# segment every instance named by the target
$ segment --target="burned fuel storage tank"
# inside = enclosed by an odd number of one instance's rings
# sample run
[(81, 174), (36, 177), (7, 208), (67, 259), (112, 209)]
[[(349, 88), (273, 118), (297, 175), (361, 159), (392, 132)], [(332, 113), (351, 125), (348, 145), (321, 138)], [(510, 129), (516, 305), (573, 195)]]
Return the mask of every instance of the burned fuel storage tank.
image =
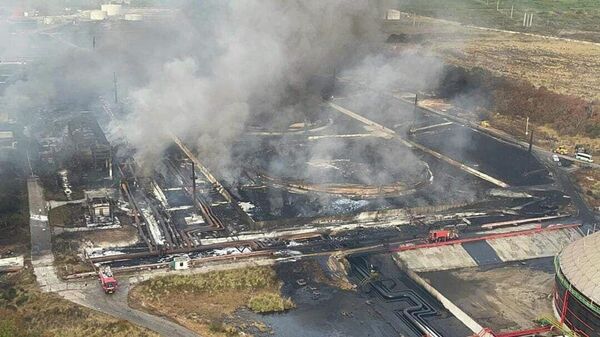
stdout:
[(565, 325), (579, 336), (594, 337), (600, 337), (600, 232), (596, 232), (572, 243), (563, 250), (555, 259), (556, 275), (555, 279), (556, 283), (554, 297), (555, 313)]

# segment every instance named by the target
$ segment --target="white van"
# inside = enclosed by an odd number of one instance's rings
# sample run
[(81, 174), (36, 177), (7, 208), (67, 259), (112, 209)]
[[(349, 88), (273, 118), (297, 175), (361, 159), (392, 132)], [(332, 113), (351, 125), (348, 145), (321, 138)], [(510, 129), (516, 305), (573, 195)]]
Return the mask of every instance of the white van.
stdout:
[(575, 158), (579, 160), (585, 161), (590, 163), (594, 163), (593, 162), (592, 156), (586, 153), (576, 153)]

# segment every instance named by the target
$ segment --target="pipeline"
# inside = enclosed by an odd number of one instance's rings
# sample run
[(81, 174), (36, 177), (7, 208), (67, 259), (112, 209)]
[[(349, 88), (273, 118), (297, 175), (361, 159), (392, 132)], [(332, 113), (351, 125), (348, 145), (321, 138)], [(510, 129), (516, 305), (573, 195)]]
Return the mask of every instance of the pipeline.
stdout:
[(254, 221), (240, 206), (227, 190), (210, 172), (199, 160), (185, 144), (176, 136), (172, 134), (172, 139), (178, 146), (183, 153), (191, 160), (192, 160), (205, 177), (212, 183), (213, 187), (219, 194), (225, 198), (225, 199), (240, 216), (249, 224), (251, 228), (256, 228), (256, 225)]
[[(138, 230), (138, 233), (148, 247), (149, 251), (153, 251), (154, 247), (152, 243), (148, 238), (148, 237), (144, 232), (142, 228), (142, 224), (139, 220), (139, 215), (141, 213), (137, 204), (128, 186), (127, 182), (123, 182), (121, 185), (122, 189), (124, 190), (126, 194), (133, 211), (135, 212), (135, 219)], [(123, 176), (122, 170), (120, 175)], [(121, 170), (120, 166), (118, 170)]]
[(481, 225), (481, 228), (488, 229), (493, 229), (497, 227), (514, 226), (530, 222), (534, 222), (541, 221), (563, 218), (571, 216), (567, 214), (568, 215), (562, 215), (550, 216), (531, 218), (515, 220), (504, 221), (500, 222), (489, 223)]
[(565, 225), (556, 225), (540, 228), (496, 234), (455, 240), (441, 242), (420, 244), (416, 245), (408, 245), (400, 246), (391, 250), (393, 252), (399, 252), (419, 249), (437, 247), (449, 245), (463, 244), (466, 243), (486, 240), (490, 240), (525, 235), (531, 235), (546, 232), (579, 227), (581, 224), (567, 224)]
[[(223, 230), (225, 228), (223, 224), (219, 218), (215, 215), (211, 208), (206, 201), (202, 199), (199, 195), (194, 193), (193, 188), (191, 190), (188, 186), (184, 186), (183, 189), (190, 197), (195, 207), (201, 212), (203, 217), (208, 223), (215, 231), (219, 230)], [(194, 183), (190, 178), (185, 175), (170, 161), (166, 161), (166, 164), (169, 169), (180, 178), (184, 185), (190, 185)]]
[[(435, 337), (442, 337), (442, 335), (433, 328), (429, 326), (425, 318), (435, 316), (439, 314), (437, 310), (430, 306), (425, 300), (412, 290), (408, 289), (396, 292), (392, 292), (387, 286), (380, 281), (370, 283), (381, 298), (388, 302), (404, 301), (412, 304), (407, 308), (395, 311), (395, 313), (402, 321), (406, 323), (412, 331), (419, 335)], [(369, 278), (370, 273), (367, 267), (367, 262), (365, 257), (362, 256), (358, 257), (353, 257), (349, 258), (354, 268), (364, 280)]]

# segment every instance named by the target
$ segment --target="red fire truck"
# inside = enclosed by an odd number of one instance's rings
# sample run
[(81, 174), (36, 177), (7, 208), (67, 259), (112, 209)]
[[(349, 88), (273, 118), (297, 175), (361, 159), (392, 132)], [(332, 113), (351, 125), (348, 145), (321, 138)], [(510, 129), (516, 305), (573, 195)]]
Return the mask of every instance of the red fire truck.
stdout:
[(106, 294), (111, 294), (115, 292), (117, 288), (118, 284), (118, 283), (111, 270), (109, 266), (104, 267), (102, 266), (98, 270), (99, 280), (102, 288)]
[(429, 232), (428, 241), (431, 243), (443, 242), (456, 239), (458, 238), (458, 234), (455, 229), (441, 229), (437, 230), (433, 230)]

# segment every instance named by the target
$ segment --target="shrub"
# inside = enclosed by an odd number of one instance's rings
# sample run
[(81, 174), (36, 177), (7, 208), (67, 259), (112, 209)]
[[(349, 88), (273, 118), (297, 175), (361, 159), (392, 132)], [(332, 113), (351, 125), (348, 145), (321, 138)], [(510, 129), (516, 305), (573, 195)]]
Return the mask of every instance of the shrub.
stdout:
[(259, 313), (264, 313), (279, 312), (287, 310), (294, 308), (294, 304), (290, 298), (284, 298), (276, 293), (264, 293), (251, 297), (248, 303), (248, 307), (253, 311)]
[(474, 68), (470, 70), (454, 66), (448, 66), (437, 90), (439, 96), (452, 99), (458, 107), (468, 110), (476, 110), (480, 109), (489, 110), (508, 116), (530, 117), (532, 123), (547, 124), (567, 135), (575, 135), (580, 134), (593, 138), (600, 136), (600, 114), (594, 113), (599, 107), (597, 102), (588, 102), (581, 98), (553, 92), (542, 86), (537, 88), (528, 82), (495, 75), (489, 71), (479, 68)]

